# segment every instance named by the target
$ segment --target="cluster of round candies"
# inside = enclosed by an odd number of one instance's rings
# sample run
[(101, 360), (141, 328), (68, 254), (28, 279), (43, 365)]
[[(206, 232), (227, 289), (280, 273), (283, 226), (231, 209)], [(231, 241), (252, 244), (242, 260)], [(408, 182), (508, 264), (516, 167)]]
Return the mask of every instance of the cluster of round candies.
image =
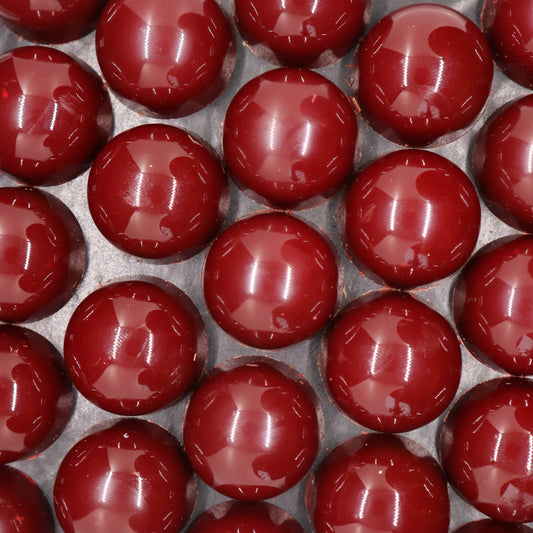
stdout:
[[(0, 16), (8, 28), (28, 41), (0, 54), (0, 168), (8, 185), (0, 187), (0, 361), (0, 532), (51, 533), (58, 522), (65, 533), (178, 533), (304, 533), (299, 511), (271, 501), (294, 489), (315, 533), (447, 533), (451, 525), (448, 480), (463, 500), (488, 518), (461, 525), (459, 533), (529, 533), (533, 516), (533, 380), (533, 279), (533, 94), (533, 5), (530, 0), (476, 0), (479, 21), (441, 3), (410, 3), (389, 10), (365, 0), (236, 0), (222, 7), (213, 0), (0, 0)], [(526, 94), (501, 106), (471, 135), (467, 133), (486, 108), (493, 86), (494, 65)], [(180, 124), (208, 107), (223, 111), (219, 149)], [(118, 272), (99, 255), (98, 243), (106, 243), (136, 275), (81, 289), (96, 261), (111, 279)], [(78, 406), (89, 405), (102, 421), (60, 445)], [(461, 395), (466, 357), (474, 365), (507, 374), (481, 381)], [(91, 44), (96, 70), (61, 48), (78, 39)], [(438, 151), (467, 137), (468, 165), (460, 165)], [(30, 462), (49, 477), (54, 507), (27, 473)], [(48, 190), (61, 193), (87, 176), (82, 199), (69, 206)], [(439, 458), (405, 433), (430, 426)], [(200, 486), (221, 496), (215, 506), (194, 512)], [(506, 236), (481, 240), (482, 220), (496, 220)], [(328, 67), (350, 58), (348, 80), (330, 80)], [(444, 286), (446, 314), (421, 296)], [(306, 375), (289, 364), (299, 345), (307, 348)], [(143, 122), (117, 133), (116, 109)], [(37, 330), (42, 323), (63, 341), (62, 353)], [(189, 272), (200, 299), (189, 296), (178, 272)], [(245, 76), (244, 56), (263, 66), (260, 75)], [(175, 418), (180, 404), (184, 417), (167, 425), (153, 422), (160, 412)], [(337, 234), (318, 228), (313, 214), (318, 208)], [(379, 154), (367, 140), (379, 137), (394, 148)], [(349, 438), (338, 439), (340, 418), (349, 422)], [(62, 455), (57, 465), (45, 463), (52, 448)], [(221, 105), (237, 75), (244, 80)], [(81, 226), (75, 209), (90, 216)]]

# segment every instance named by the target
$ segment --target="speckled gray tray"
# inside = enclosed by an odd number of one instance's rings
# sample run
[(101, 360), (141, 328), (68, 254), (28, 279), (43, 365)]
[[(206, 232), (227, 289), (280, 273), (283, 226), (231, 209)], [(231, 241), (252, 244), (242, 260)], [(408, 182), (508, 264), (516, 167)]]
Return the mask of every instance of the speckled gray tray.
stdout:
[[(207, 312), (202, 296), (201, 273), (206, 251), (180, 264), (161, 265), (145, 262), (117, 250), (97, 230), (90, 216), (86, 202), (87, 172), (67, 184), (47, 188), (50, 192), (64, 201), (75, 214), (83, 230), (88, 245), (88, 268), (82, 283), (74, 297), (57, 314), (28, 326), (46, 337), (61, 351), (65, 329), (70, 316), (79, 302), (100, 285), (117, 278), (151, 275), (166, 279), (179, 287), (191, 297), (199, 309), (208, 327), (210, 346), (207, 369), (233, 356), (263, 354), (285, 361), (305, 375), (320, 396), (327, 423), (327, 431), (315, 465), (338, 443), (365, 430), (343, 416), (329, 400), (319, 373), (318, 356), (321, 334), (297, 345), (278, 351), (260, 351), (239, 344), (218, 328)], [(35, 459), (15, 462), (13, 466), (27, 473), (39, 484), (51, 502), (55, 473), (66, 451), (96, 423), (115, 416), (96, 407), (78, 394), (74, 413), (65, 431), (49, 449)], [(188, 129), (207, 140), (220, 154), (222, 124), (226, 108), (236, 91), (251, 78), (275, 67), (252, 54), (237, 33), (238, 47), (238, 65), (228, 88), (211, 106), (191, 116), (165, 122)], [(318, 207), (296, 214), (324, 229), (333, 241), (342, 259), (346, 288), (339, 297), (341, 307), (361, 294), (381, 288), (362, 276), (346, 258), (340, 242), (336, 221), (339, 196)], [(491, 95), (485, 110), (470, 132), (457, 141), (434, 150), (453, 161), (470, 175), (469, 156), (475, 134), (489, 115), (503, 103), (530, 92), (510, 81), (496, 69)], [(303, 502), (306, 478), (295, 487), (271, 501), (294, 515), (308, 532), (313, 531)], [(451, 320), (450, 300), (453, 276), (430, 288), (415, 291), (416, 295)], [(458, 395), (474, 384), (499, 375), (476, 361), (463, 346), (463, 372)], [(382, 154), (399, 148), (383, 139), (364, 125), (360, 132), (362, 139), (361, 165)], [(187, 396), (177, 405), (144, 417), (164, 426), (180, 439), (183, 414), (188, 400)], [(497, 219), (483, 206), (481, 231), (477, 248), (498, 237), (517, 232)], [(115, 119), (115, 135), (137, 125), (161, 121), (137, 115), (112, 96)], [(100, 73), (94, 50), (94, 32), (79, 41), (58, 46), (62, 50), (84, 60)], [(450, 529), (483, 516), (466, 504), (450, 489), (452, 507)], [(226, 225), (243, 215), (264, 208), (232, 187), (231, 206)], [(335, 64), (318, 70), (348, 93), (349, 66), (354, 51)], [(405, 434), (427, 448), (436, 457), (436, 437), (443, 417), (422, 428)], [(436, 0), (435, 3), (447, 5), (461, 11), (479, 25), (479, 21), (483, 0)], [(199, 481), (199, 497), (193, 517), (225, 498)], [(399, 7), (420, 2), (409, 0), (374, 0), (371, 25), (387, 13)], [(0, 26), (0, 51), (29, 44)], [(13, 185), (12, 179), (0, 175), (0, 186)], [(222, 8), (231, 16), (230, 0), (221, 0)]]

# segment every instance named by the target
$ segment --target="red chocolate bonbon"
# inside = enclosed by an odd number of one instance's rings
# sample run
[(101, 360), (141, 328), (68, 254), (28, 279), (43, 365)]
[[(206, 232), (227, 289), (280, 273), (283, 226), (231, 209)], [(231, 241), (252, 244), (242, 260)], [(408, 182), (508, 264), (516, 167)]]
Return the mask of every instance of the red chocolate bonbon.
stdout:
[(18, 326), (0, 325), (0, 463), (10, 462), (38, 454), (50, 446), (58, 437), (64, 429), (69, 419), (74, 406), (74, 396), (73, 389), (61, 356), (49, 341), (36, 332)]
[(215, 0), (150, 0), (110, 0), (100, 18), (96, 33), (96, 52), (102, 73), (112, 89), (129, 101), (137, 111), (165, 117), (184, 116), (198, 111), (213, 101), (223, 90), (229, 81), (235, 65), (236, 53), (235, 39), (231, 25)]
[(0, 0), (0, 16), (10, 29), (30, 41), (49, 43), (62, 43), (75, 40), (94, 30), (99, 16), (107, 0), (41, 0)]
[(321, 234), (298, 218), (280, 212), (266, 212), (236, 221), (218, 237), (209, 250), (206, 259), (203, 278), (205, 299), (210, 312), (219, 325), (238, 340), (249, 345), (266, 349), (282, 348), (306, 339), (318, 331), (327, 321), (335, 309), (339, 276), (336, 258), (329, 244)]
[(269, 61), (283, 65), (313, 68), (327, 65), (336, 61), (345, 55), (364, 29), (369, 2), (365, 0), (337, 0), (333, 2), (325, 0), (273, 0), (266, 2), (262, 0), (234, 0), (235, 16), (238, 27), (248, 46), (261, 57)]
[(318, 73), (302, 69), (283, 68), (269, 71), (255, 78), (243, 86), (235, 96), (226, 111), (223, 133), (224, 156), (234, 179), (241, 188), (255, 199), (270, 206), (286, 209), (294, 209), (317, 205), (334, 194), (352, 173), (356, 156), (356, 143), (358, 134), (357, 121), (352, 104), (337, 86)]
[(152, 279), (115, 282), (94, 291), (81, 302), (71, 317), (65, 334), (64, 355), (69, 372), (78, 390), (91, 401), (106, 410), (123, 415), (139, 415), (154, 411), (176, 401), (195, 384), (203, 370), (207, 355), (207, 341), (205, 327), (199, 313), (190, 299), (181, 291), (169, 283), (161, 280)]
[(453, 273), (466, 262), (475, 247), (479, 233), (481, 213), (479, 202), (475, 189), (465, 173), (452, 162), (437, 154), (417, 149), (394, 151), (379, 158), (364, 168), (348, 188), (340, 212), (340, 222), (346, 248), (350, 257), (369, 277), (391, 286), (404, 289), (433, 283)]
[(54, 521), (51, 508), (45, 496), (33, 480), (18, 470), (5, 465), (0, 465), (0, 531), (7, 533), (55, 533)]
[(90, 531), (105, 531), (128, 532), (152, 531), (175, 533), (183, 527), (193, 511), (196, 498), (196, 486), (195, 477), (177, 441), (169, 432), (153, 423), (138, 419), (120, 419), (108, 423), (77, 442), (64, 457), (59, 468), (54, 485), (54, 504), (56, 514), (64, 533), (86, 533)]
[(354, 437), (337, 446), (326, 458), (309, 481), (306, 494), (307, 506), (316, 533), (340, 533), (344, 531), (388, 531), (394, 533), (447, 533), (449, 521), (449, 501), (446, 482), (439, 465), (431, 455), (419, 445), (409, 439), (390, 435), (370, 433)]
[(466, 345), (476, 358), (494, 368), (501, 369), (512, 374), (523, 375), (533, 374), (533, 311), (531, 304), (533, 292), (533, 235), (515, 235), (493, 241), (477, 252), (462, 271), (456, 282), (453, 294), (453, 314), (457, 328)]
[(282, 509), (268, 502), (225, 501), (212, 507), (200, 515), (186, 533), (242, 533), (246, 532), (257, 533), (305, 533), (303, 529), (298, 522)]
[(353, 301), (336, 318), (325, 339), (325, 381), (333, 398), (344, 412), (358, 423), (377, 431), (404, 432), (423, 426), (440, 415), (452, 400), (458, 387), (461, 373), (461, 350), (454, 331), (442, 316), (408, 294), (388, 291), (367, 294)]
[(511, 523), (498, 521), (490, 519), (483, 519), (465, 524), (460, 527), (455, 529), (453, 533), (533, 533), (533, 529), (530, 527), (524, 524)]
[(17, 322), (40, 319), (53, 313), (63, 306), (74, 293), (85, 271), (86, 259), (85, 241), (78, 223), (71, 211), (59, 200), (50, 194), (36, 189), (17, 187), (0, 187), (0, 320), (7, 322)]
[(307, 384), (300, 379), (296, 380), (296, 374), (285, 364), (265, 358), (236, 358), (227, 362), (206, 377), (192, 395), (185, 417), (183, 430), (185, 450), (195, 470), (206, 483), (228, 497), (247, 500), (267, 499), (279, 495), (300, 481), (312, 465), (318, 449), (320, 434), (320, 426), (316, 398)]
[(465, 499), (479, 511), (497, 520), (509, 522), (533, 522), (533, 471), (531, 463), (533, 454), (533, 382), (524, 378), (508, 377), (482, 382), (464, 394), (453, 407), (446, 417), (440, 436), (440, 452), (442, 465), (451, 482)]
[(183, 130), (166, 124), (150, 124), (136, 127), (121, 133), (110, 141), (100, 153), (91, 168), (88, 183), (88, 201), (91, 214), (98, 228), (107, 239), (122, 250), (137, 256), (169, 262), (187, 259), (202, 249), (215, 235), (224, 221), (229, 202), (229, 183), (223, 172), (220, 160), (207, 144)]
[(533, 18), (530, 0), (484, 0), (481, 23), (496, 62), (506, 75), (516, 82), (528, 88), (533, 88)]
[(533, 232), (533, 169), (531, 163), (531, 154), (533, 150), (533, 95), (528, 95), (503, 106), (484, 125), (477, 137), (473, 154), (473, 166), (474, 176), (483, 199), (493, 212), (506, 223), (522, 231)]
[(405, 6), (383, 17), (366, 35), (355, 58), (354, 86), (357, 100), (363, 115), (377, 132), (394, 142), (411, 146), (423, 146), (446, 143), (459, 137), (472, 123), (482, 110), (489, 95), (493, 73), (493, 63), (489, 48), (482, 33), (472, 21), (454, 9), (441, 5), (425, 3)]
[(73, 179), (87, 169), (109, 137), (113, 123), (112, 109), (109, 96), (102, 82), (93, 71), (70, 56), (53, 48), (41, 46), (25, 46), (8, 51), (0, 55), (0, 151), (0, 169), (22, 182), (31, 185), (55, 185)]

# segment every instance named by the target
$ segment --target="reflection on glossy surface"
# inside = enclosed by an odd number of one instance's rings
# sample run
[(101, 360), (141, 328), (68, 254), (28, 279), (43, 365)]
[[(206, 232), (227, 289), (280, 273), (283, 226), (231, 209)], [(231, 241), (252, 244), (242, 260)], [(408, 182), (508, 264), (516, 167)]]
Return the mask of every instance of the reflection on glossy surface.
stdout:
[(333, 450), (319, 468), (314, 478), (309, 481), (306, 495), (307, 505), (316, 533), (342, 533), (356, 531), (403, 533), (447, 533), (449, 521), (449, 503), (446, 482), (437, 463), (427, 451), (409, 439), (388, 435), (370, 433), (358, 436), (346, 441)]
[(332, 2), (328, 0), (235, 0), (235, 14), (238, 28), (252, 50), (268, 61), (289, 66), (318, 67), (332, 63), (344, 56), (363, 30), (366, 16), (367, 0), (336, 0)]
[(465, 524), (454, 531), (454, 533), (533, 533), (533, 529), (525, 524), (509, 523), (488, 519), (483, 519)]
[(150, 532), (177, 533), (192, 513), (196, 497), (196, 483), (192, 470), (180, 448), (178, 441), (166, 430), (150, 422), (137, 419), (122, 419), (92, 433), (73, 446), (61, 463), (54, 486), (54, 502), (56, 514), (65, 533), (93, 533), (100, 531), (123, 533), (145, 533)]
[(325, 238), (318, 232), (299, 219), (282, 213), (268, 212), (239, 220), (222, 233), (215, 241), (207, 254), (203, 279), (205, 300), (211, 315), (224, 330), (242, 342), (255, 347), (267, 349), (281, 348), (302, 341), (318, 331), (330, 317), (336, 305), (339, 274), (335, 255)]
[(70, 374), (78, 390), (91, 401), (106, 410), (123, 415), (137, 415), (154, 411), (180, 398), (198, 379), (203, 369), (207, 354), (207, 341), (205, 327), (199, 313), (187, 296), (171, 284), (160, 280), (152, 279), (152, 284), (145, 281), (129, 281), (113, 283), (92, 293), (77, 307), (68, 324), (65, 337), (64, 356)]
[(18, 470), (5, 465), (0, 465), (0, 530), (4, 533), (55, 533), (55, 528), (52, 512), (46, 498), (34, 481)]
[(3, 325), (0, 329), (0, 463), (10, 462), (39, 453), (52, 444), (63, 430), (71, 414), (74, 398), (72, 386), (60, 355), (54, 347), (42, 336), (26, 328)]
[(363, 114), (377, 131), (391, 141), (412, 146), (422, 146), (439, 143), (445, 143), (455, 139), (469, 126), (483, 108), (490, 91), (493, 72), (493, 63), (489, 48), (482, 33), (472, 21), (453, 9), (436, 4), (421, 4), (403, 7), (381, 19), (371, 30), (365, 38), (357, 56), (355, 77), (356, 95)]
[(176, 261), (186, 259), (201, 250), (218, 231), (225, 217), (229, 201), (229, 186), (218, 157), (206, 143), (180, 129), (168, 125), (154, 124), (140, 126), (126, 131), (113, 138), (100, 153), (91, 169), (88, 184), (88, 202), (92, 217), (100, 231), (115, 245), (128, 253), (147, 258), (155, 258)]
[(227, 501), (216, 505), (203, 513), (199, 517), (187, 531), (187, 533), (304, 533), (303, 529), (295, 519), (282, 509), (266, 502), (251, 502)]
[(397, 288), (409, 288), (434, 282), (452, 274), (468, 259), (476, 244), (480, 225), (480, 205), (475, 189), (463, 171), (450, 161), (435, 153), (419, 150), (402, 150), (390, 153), (376, 160), (361, 171), (347, 191), (340, 214), (347, 251), (357, 265), (370, 276)]
[(518, 83), (529, 88), (533, 87), (533, 13), (530, 0), (485, 0), (482, 13), (481, 23), (496, 62), (506, 75)]
[(32, 41), (48, 43), (61, 43), (75, 40), (90, 32), (95, 28), (99, 14), (105, 5), (107, 0), (0, 0), (0, 16), (9, 28), (26, 39)]
[(459, 343), (453, 330), (442, 316), (409, 295), (398, 292), (375, 292), (350, 303), (337, 318), (328, 334), (325, 365), (326, 382), (334, 399), (345, 412), (357, 422), (374, 430), (398, 432), (408, 431), (424, 425), (440, 415), (452, 400), (459, 384), (461, 369), (461, 353)]
[(183, 430), (185, 449), (196, 471), (205, 482), (223, 494), (232, 498), (254, 500), (270, 498), (280, 494), (294, 485), (306, 474), (313, 462), (317, 452), (319, 440), (319, 426), (317, 410), (317, 399), (307, 383), (300, 379), (296, 380), (297, 374), (284, 364), (263, 358), (238, 358), (228, 362), (225, 369), (217, 369), (203, 380), (192, 396), (186, 413)]
[(208, 104), (221, 93), (228, 83), (234, 68), (236, 59), (236, 46), (232, 28), (218, 4), (213, 0), (112, 0), (107, 5), (99, 21), (96, 33), (96, 49), (98, 61), (104, 76), (114, 90), (120, 95), (138, 104), (135, 108), (139, 111), (164, 116), (183, 116), (197, 111)]
[(40, 319), (58, 310), (74, 293), (83, 275), (85, 268), (85, 244), (81, 230), (74, 216), (64, 204), (50, 194), (35, 189), (6, 187), (0, 189), (0, 320), (8, 322), (17, 322)]
[(283, 208), (309, 207), (317, 204), (335, 193), (353, 169), (357, 136), (357, 121), (352, 104), (340, 89), (320, 74), (302, 69), (285, 69), (269, 71), (255, 78), (240, 89), (228, 107), (224, 123), (223, 145), (225, 158), (236, 181), (255, 198), (273, 206)]
[(453, 298), (453, 312), (456, 325), (466, 345), (475, 356), (484, 363), (504, 370), (512, 374), (533, 375), (533, 236), (525, 235), (505, 238), (494, 241), (480, 250), (467, 265), (461, 273), (456, 283)]
[(102, 82), (93, 71), (62, 52), (48, 47), (28, 46), (15, 49), (0, 55), (0, 152), (0, 169), (10, 174), (22, 182), (34, 185), (53, 185), (72, 179), (87, 169), (110, 135), (113, 120), (110, 100)]
[(451, 481), (467, 501), (483, 513), (498, 520), (513, 522), (533, 522), (533, 382), (519, 378), (502, 378), (487, 381), (477, 385), (462, 396), (449, 413), (442, 428), (440, 446), (441, 462)]
[(496, 112), (483, 127), (477, 138), (473, 155), (473, 165), (474, 175), (483, 198), (492, 211), (507, 224), (524, 231), (533, 232), (533, 95), (528, 95), (505, 106)]

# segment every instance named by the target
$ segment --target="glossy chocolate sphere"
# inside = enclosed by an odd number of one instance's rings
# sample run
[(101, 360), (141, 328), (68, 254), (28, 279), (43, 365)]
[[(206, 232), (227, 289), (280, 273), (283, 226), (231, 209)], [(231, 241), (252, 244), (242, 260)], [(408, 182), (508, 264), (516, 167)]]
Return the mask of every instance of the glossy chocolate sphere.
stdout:
[(0, 325), (0, 463), (6, 463), (38, 454), (50, 446), (62, 432), (70, 417), (74, 402), (74, 393), (62, 357), (50, 342), (36, 332), (18, 326)]
[(370, 277), (391, 286), (404, 289), (433, 283), (455, 272), (470, 256), (476, 244), (480, 226), (480, 205), (475, 189), (465, 173), (452, 162), (435, 153), (416, 149), (409, 149), (392, 152), (372, 162), (361, 171), (347, 190), (340, 212), (341, 229), (348, 254), (359, 267)]
[(533, 522), (533, 472), (531, 464), (533, 453), (533, 382), (523, 378), (510, 377), (490, 380), (477, 385), (462, 396), (448, 414), (442, 429), (440, 441), (441, 463), (450, 480), (464, 498), (479, 511), (497, 520), (512, 522)]
[(53, 313), (63, 306), (74, 293), (85, 271), (86, 258), (85, 243), (80, 227), (73, 214), (61, 201), (49, 194), (36, 189), (17, 187), (0, 188), (0, 320), (7, 322), (17, 322), (40, 319)]
[(302, 69), (285, 68), (267, 71), (244, 85), (234, 97), (227, 110), (224, 123), (223, 137), (224, 155), (233, 177), (243, 190), (259, 201), (278, 208), (289, 209), (315, 206), (333, 195), (353, 170), (358, 132), (356, 116), (352, 105), (346, 96), (334, 83), (317, 73)]
[(209, 145), (183, 130), (165, 124), (151, 124), (136, 127), (120, 134), (111, 140), (100, 153), (91, 169), (88, 182), (88, 201), (91, 214), (98, 228), (109, 241), (124, 251), (140, 257), (173, 261), (187, 259), (202, 249), (216, 234), (224, 220), (229, 202), (229, 186), (219, 159)]
[(20, 471), (5, 465), (0, 465), (0, 530), (4, 533), (55, 533), (55, 526), (51, 508), (46, 498), (34, 481)]
[(100, 531), (108, 531), (124, 533), (143, 533), (148, 532), (175, 533), (181, 529), (192, 513), (196, 497), (195, 477), (177, 441), (168, 431), (148, 421), (137, 419), (119, 419), (92, 433), (75, 444), (63, 459), (58, 471), (54, 488), (54, 502), (57, 518), (65, 533), (84, 533)]
[(0, 0), (0, 16), (7, 26), (16, 33), (31, 41), (47, 43), (62, 43), (75, 40), (94, 30), (99, 16), (107, 1), (106, 0), (49, 0)]
[(27, 46), (8, 51), (0, 55), (0, 160), (0, 169), (22, 182), (31, 185), (54, 185), (73, 179), (87, 169), (109, 137), (113, 122), (110, 98), (102, 82), (93, 71), (70, 56), (58, 50), (42, 46)]
[(337, 0), (333, 1), (323, 0), (234, 0), (235, 16), (238, 27), (248, 46), (261, 57), (274, 63), (290, 66), (296, 66), (312, 68), (324, 66), (334, 62), (344, 56), (363, 30), (366, 22), (366, 13), (369, 2), (365, 0)]
[(251, 500), (267, 499), (279, 495), (299, 482), (312, 465), (318, 449), (320, 432), (316, 398), (309, 385), (285, 364), (264, 358), (236, 358), (219, 367), (204, 379), (192, 395), (185, 417), (183, 430), (185, 450), (195, 470), (204, 481), (221, 493), (232, 498)]
[(138, 415), (154, 411), (179, 399), (198, 379), (203, 369), (207, 355), (207, 339), (204, 324), (198, 311), (190, 299), (181, 291), (169, 283), (153, 279), (150, 281), (127, 281), (112, 283), (93, 292), (82, 301), (74, 312), (68, 324), (65, 336), (64, 355), (69, 372), (78, 390), (92, 402), (104, 409), (121, 415)]
[(478, 188), (484, 200), (492, 211), (506, 223), (522, 231), (533, 232), (533, 169), (531, 165), (531, 154), (533, 150), (533, 95), (529, 95), (503, 106), (488, 120), (477, 137), (473, 154), (473, 169)]
[(533, 533), (533, 529), (525, 524), (510, 523), (498, 521), (490, 519), (483, 519), (465, 524), (454, 530), (454, 533)]
[(506, 75), (516, 82), (528, 88), (533, 88), (533, 13), (530, 0), (484, 0), (481, 23), (496, 62)]
[(482, 33), (472, 21), (454, 9), (441, 5), (426, 3), (405, 6), (383, 17), (370, 31), (364, 39), (355, 60), (354, 85), (358, 102), (364, 116), (375, 130), (391, 141), (412, 146), (422, 146), (446, 143), (459, 137), (472, 123), (484, 106), (490, 91), (493, 73), (493, 63), (489, 48)]
[(325, 340), (325, 379), (332, 396), (343, 411), (357, 422), (376, 431), (404, 432), (414, 429), (430, 422), (442, 413), (452, 400), (458, 387), (461, 373), (461, 354), (459, 342), (452, 328), (442, 316), (407, 293), (384, 291), (370, 294), (355, 300), (338, 315)]
[(306, 339), (318, 331), (327, 321), (335, 309), (339, 276), (336, 257), (329, 244), (321, 234), (299, 219), (279, 212), (267, 212), (239, 220), (227, 229), (215, 240), (206, 257), (203, 280), (206, 304), (215, 321), (227, 332), (245, 344), (265, 349), (282, 348)]
[(304, 533), (303, 529), (298, 522), (282, 509), (270, 503), (263, 502), (225, 501), (214, 506), (200, 515), (186, 533)]
[(236, 59), (236, 46), (232, 28), (216, 0), (110, 0), (100, 18), (96, 33), (96, 51), (101, 70), (109, 85), (121, 96), (130, 101), (137, 111), (165, 117), (183, 116), (197, 111), (206, 106), (219, 95), (228, 83), (234, 68)]
[(453, 313), (457, 328), (469, 350), (482, 362), (489, 365), (513, 374), (533, 375), (533, 236), (525, 235), (502, 238), (492, 242), (480, 250), (465, 267), (457, 279), (453, 295)]
[(370, 433), (354, 437), (337, 446), (326, 458), (308, 484), (306, 496), (309, 513), (316, 533), (342, 533), (348, 531), (385, 531), (393, 533), (447, 533), (449, 521), (449, 502), (446, 482), (439, 466), (427, 451), (411, 440), (390, 435)]

